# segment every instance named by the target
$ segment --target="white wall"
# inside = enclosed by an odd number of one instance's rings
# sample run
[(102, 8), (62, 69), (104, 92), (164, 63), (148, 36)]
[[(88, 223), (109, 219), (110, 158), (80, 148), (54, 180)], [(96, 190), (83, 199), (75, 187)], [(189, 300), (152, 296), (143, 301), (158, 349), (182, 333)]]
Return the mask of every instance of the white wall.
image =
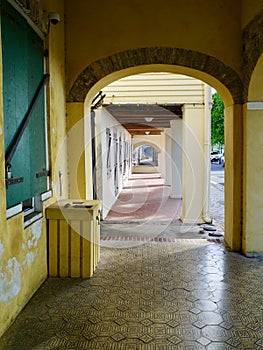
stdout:
[[(127, 162), (126, 171), (124, 175), (124, 140), (131, 146), (131, 136), (127, 131), (106, 109), (102, 108), (95, 111), (95, 124), (96, 146), (96, 162), (97, 190), (98, 199), (102, 200), (103, 206), (103, 211), (102, 216), (104, 220), (111, 208), (129, 177), (131, 170), (130, 163)], [(115, 192), (114, 173), (115, 158), (114, 151), (114, 135), (116, 134), (118, 142), (117, 163), (117, 173), (118, 193)], [(111, 146), (109, 155), (110, 159), (111, 169), (109, 175), (107, 169), (107, 150), (108, 148), (106, 136), (106, 132), (107, 128), (110, 129), (111, 137)], [(121, 144), (122, 146), (122, 158), (120, 163), (120, 155), (119, 149), (120, 145), (119, 140), (120, 136), (122, 140)], [(122, 162), (122, 169), (119, 167)], [(130, 160), (130, 153), (129, 158)]]
[(103, 103), (112, 103), (117, 104), (128, 103), (143, 104), (147, 103), (152, 104), (163, 104), (178, 103), (182, 104), (187, 103), (203, 103), (204, 97), (203, 82), (197, 79), (184, 75), (162, 72), (154, 72), (150, 73), (145, 73), (128, 76), (114, 82), (103, 88), (103, 92), (106, 96)]

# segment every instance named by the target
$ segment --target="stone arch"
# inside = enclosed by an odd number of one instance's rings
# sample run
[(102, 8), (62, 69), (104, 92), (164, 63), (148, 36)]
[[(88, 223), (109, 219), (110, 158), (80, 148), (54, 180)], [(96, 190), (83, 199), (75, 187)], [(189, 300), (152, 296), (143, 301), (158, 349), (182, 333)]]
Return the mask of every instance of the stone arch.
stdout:
[(179, 66), (188, 68), (205, 73), (222, 83), (229, 90), (235, 104), (243, 103), (243, 85), (240, 76), (231, 68), (216, 58), (196, 51), (179, 48), (163, 47), (150, 47), (145, 48), (132, 49), (114, 54), (110, 56), (96, 61), (87, 66), (78, 76), (70, 90), (67, 98), (68, 102), (84, 102), (87, 95), (91, 88), (98, 82), (105, 77), (115, 72), (138, 66), (151, 65), (164, 65)]
[(253, 71), (251, 74), (249, 83), (248, 87), (247, 100), (248, 102), (255, 101), (262, 101), (263, 99), (263, 87), (262, 80), (263, 60), (263, 50), (257, 61), (255, 64)]

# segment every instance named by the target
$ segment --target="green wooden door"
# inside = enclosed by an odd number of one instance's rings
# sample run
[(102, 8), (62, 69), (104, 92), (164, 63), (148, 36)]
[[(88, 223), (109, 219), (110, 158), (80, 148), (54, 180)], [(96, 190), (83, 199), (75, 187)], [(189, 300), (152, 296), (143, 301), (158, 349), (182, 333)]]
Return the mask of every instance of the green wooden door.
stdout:
[[(15, 134), (25, 115), (44, 73), (44, 47), (43, 42), (36, 34), (21, 15), (4, 0), (1, 0), (1, 7), (2, 52), (3, 68), (3, 91), (4, 113), (5, 149), (7, 150), (14, 138)], [(38, 194), (47, 190), (47, 177), (37, 177), (36, 174), (46, 168), (45, 116), (45, 103), (44, 90), (41, 95), (11, 161), (11, 170), (13, 178), (23, 178), (23, 182), (10, 185), (7, 189), (7, 208), (15, 205)]]

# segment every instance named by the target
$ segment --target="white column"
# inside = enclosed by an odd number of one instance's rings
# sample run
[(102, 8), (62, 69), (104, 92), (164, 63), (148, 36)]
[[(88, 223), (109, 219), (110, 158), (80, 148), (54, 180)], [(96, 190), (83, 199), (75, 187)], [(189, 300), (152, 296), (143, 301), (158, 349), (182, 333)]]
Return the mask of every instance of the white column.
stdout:
[(172, 176), (171, 187), (170, 198), (182, 198), (182, 153), (183, 147), (182, 143), (183, 137), (183, 122), (181, 118), (177, 120), (171, 120), (171, 139), (172, 137), (171, 144), (171, 166)]
[(206, 199), (204, 196), (204, 188), (206, 188), (204, 183), (205, 175), (205, 170), (204, 137), (205, 119), (204, 106), (192, 104), (190, 105), (185, 105), (183, 115), (183, 191), (182, 214), (181, 218), (184, 223), (200, 223), (204, 222), (203, 213), (204, 203)]

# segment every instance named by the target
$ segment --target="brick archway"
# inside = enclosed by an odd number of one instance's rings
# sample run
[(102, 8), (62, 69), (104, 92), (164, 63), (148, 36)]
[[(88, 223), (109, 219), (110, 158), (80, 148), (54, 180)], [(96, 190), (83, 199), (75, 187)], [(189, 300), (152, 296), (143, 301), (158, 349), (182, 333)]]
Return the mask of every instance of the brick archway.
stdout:
[(263, 9), (246, 27), (243, 31), (243, 60), (242, 65), (243, 69), (244, 95), (245, 101), (247, 101), (249, 85), (250, 84), (251, 76), (261, 55), (263, 52), (263, 42), (262, 38), (263, 34)]
[(150, 47), (148, 48), (141, 48), (119, 52), (113, 55), (99, 60), (92, 63), (83, 70), (75, 81), (68, 94), (67, 102), (84, 102), (87, 94), (92, 87), (100, 80), (106, 76), (120, 70), (138, 66), (160, 64), (185, 67), (201, 71), (215, 78), (223, 84), (228, 89), (232, 96), (235, 104), (243, 103), (243, 84), (239, 75), (231, 68), (214, 57), (198, 52), (179, 48), (161, 47)]

